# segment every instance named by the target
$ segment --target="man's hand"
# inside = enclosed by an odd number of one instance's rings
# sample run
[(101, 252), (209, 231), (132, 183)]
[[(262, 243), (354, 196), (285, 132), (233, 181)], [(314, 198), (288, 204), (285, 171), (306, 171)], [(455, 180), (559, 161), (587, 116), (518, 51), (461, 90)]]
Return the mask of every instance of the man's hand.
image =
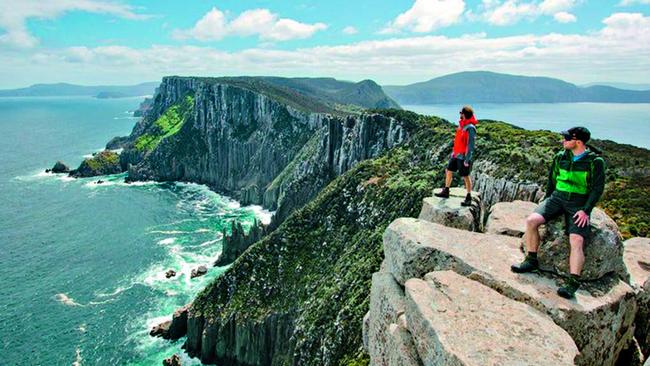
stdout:
[(469, 162), (466, 160), (464, 160), (464, 165), (465, 167), (469, 167)]
[(589, 224), (589, 215), (587, 214), (582, 210), (576, 212), (576, 214), (572, 217), (576, 220), (574, 222), (576, 223), (578, 227), (583, 227)]

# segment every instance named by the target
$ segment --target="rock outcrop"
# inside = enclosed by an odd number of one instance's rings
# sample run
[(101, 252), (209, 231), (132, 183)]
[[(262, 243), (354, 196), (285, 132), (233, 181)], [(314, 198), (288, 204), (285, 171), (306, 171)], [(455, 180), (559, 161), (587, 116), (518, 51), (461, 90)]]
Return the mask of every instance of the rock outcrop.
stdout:
[[(472, 206), (463, 207), (460, 203), (464, 200), (467, 193), (465, 189), (461, 188), (450, 188), (450, 198), (441, 198), (434, 196), (425, 198), (422, 205), (422, 209), (419, 216), (420, 219), (441, 224), (447, 226), (470, 231), (482, 231), (483, 215), (483, 210), (481, 196), (478, 192), (472, 192)], [(433, 193), (439, 193), (442, 189), (436, 189)]]
[(223, 245), (221, 253), (215, 262), (213, 266), (224, 266), (231, 263), (251, 245), (261, 239), (265, 233), (265, 228), (259, 221), (255, 220), (248, 233), (245, 232), (240, 222), (235, 220), (231, 224), (231, 233), (227, 234), (224, 228), (223, 233)]
[(98, 153), (94, 154), (92, 158), (88, 158), (83, 161), (77, 169), (70, 171), (69, 175), (76, 178), (85, 177), (90, 177), (95, 176), (121, 173), (123, 171), (120, 164), (120, 158), (118, 154), (109, 150), (105, 150)]
[(171, 324), (171, 320), (169, 320), (154, 326), (150, 331), (150, 336), (166, 338), (169, 338), (169, 328)]
[[(395, 221), (388, 227), (384, 235), (384, 248), (386, 259), (386, 270), (391, 273), (397, 282), (403, 285), (411, 278), (423, 278), (428, 272), (450, 270), (490, 288), (511, 299), (522, 303), (546, 315), (571, 336), (580, 351), (575, 363), (582, 365), (600, 364), (613, 365), (620, 353), (632, 339), (634, 315), (636, 311), (634, 292), (626, 283), (612, 276), (579, 290), (574, 301), (563, 299), (556, 294), (558, 284), (554, 279), (532, 274), (521, 275), (512, 273), (508, 265), (522, 261), (523, 255), (519, 248), (519, 238), (500, 235), (474, 233), (416, 219), (403, 218)], [(369, 348), (372, 349), (372, 339), (369, 337)], [(374, 310), (371, 306), (370, 320)]]
[(202, 265), (194, 269), (192, 269), (190, 276), (190, 278), (193, 278), (202, 276), (206, 274), (208, 270), (206, 266)]
[(637, 295), (637, 299), (638, 311), (636, 315), (635, 322), (636, 327), (635, 336), (641, 350), (646, 359), (650, 359), (650, 239), (646, 238), (632, 238), (624, 242), (624, 260), (626, 268), (630, 275), (630, 282)]
[(164, 360), (163, 361), (163, 366), (181, 366), (182, 364), (181, 365), (180, 357), (176, 354), (175, 354), (170, 357)]
[(46, 169), (46, 172), (57, 173), (69, 173), (70, 169), (67, 165), (60, 161), (57, 161), (51, 169)]

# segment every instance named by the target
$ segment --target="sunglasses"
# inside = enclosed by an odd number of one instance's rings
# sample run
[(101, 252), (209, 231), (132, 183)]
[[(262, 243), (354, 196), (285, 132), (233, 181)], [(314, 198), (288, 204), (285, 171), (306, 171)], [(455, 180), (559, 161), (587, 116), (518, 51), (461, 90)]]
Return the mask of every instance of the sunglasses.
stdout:
[(563, 136), (565, 140), (566, 141), (570, 141), (576, 139), (573, 136), (569, 135), (563, 135)]

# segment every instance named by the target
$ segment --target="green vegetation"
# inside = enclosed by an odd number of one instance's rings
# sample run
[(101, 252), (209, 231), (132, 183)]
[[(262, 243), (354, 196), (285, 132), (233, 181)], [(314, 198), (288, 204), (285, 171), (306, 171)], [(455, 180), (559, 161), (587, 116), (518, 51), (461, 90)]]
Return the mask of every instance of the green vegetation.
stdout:
[(91, 158), (84, 159), (84, 163), (91, 169), (98, 172), (104, 170), (105, 167), (111, 166), (119, 164), (119, 155), (116, 153), (108, 150), (104, 150), (96, 154)]
[[(271, 313), (290, 313), (295, 320), (294, 344), (297, 363), (307, 365), (364, 365), (369, 362), (362, 349), (362, 319), (368, 309), (371, 275), (378, 270), (383, 257), (382, 236), (387, 226), (397, 217), (416, 217), (421, 209), (422, 199), (443, 182), (443, 172), (450, 152), (454, 126), (443, 120), (398, 110), (383, 110), (383, 114), (400, 119), (411, 134), (411, 139), (377, 158), (364, 161), (333, 181), (309, 203), (289, 216), (279, 228), (252, 246), (221, 276), (203, 290), (194, 300), (194, 309), (207, 317), (224, 321), (230, 318), (259, 320)], [(496, 177), (545, 184), (551, 158), (559, 148), (560, 135), (546, 131), (527, 131), (501, 122), (481, 120), (478, 127), (477, 160), (492, 161), (490, 174)], [(607, 191), (600, 204), (616, 219), (629, 234), (647, 235), (649, 206), (640, 202), (649, 192), (650, 151), (604, 141), (594, 141), (595, 145), (605, 151), (604, 155), (609, 164)], [(642, 179), (630, 176), (634, 172), (641, 172)]]
[(182, 101), (169, 107), (153, 124), (154, 128), (139, 136), (134, 145), (138, 151), (151, 151), (165, 138), (176, 134), (181, 128), (183, 124), (193, 114), (194, 100), (192, 95), (187, 95)]

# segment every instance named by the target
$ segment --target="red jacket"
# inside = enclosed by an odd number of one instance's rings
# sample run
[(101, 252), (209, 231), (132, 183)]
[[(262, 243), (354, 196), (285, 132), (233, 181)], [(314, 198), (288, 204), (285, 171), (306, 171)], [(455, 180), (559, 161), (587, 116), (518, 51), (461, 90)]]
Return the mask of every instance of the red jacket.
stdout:
[(459, 126), (456, 131), (453, 147), (453, 157), (457, 157), (460, 153), (464, 156), (468, 156), (468, 144), (469, 134), (465, 127), (470, 124), (476, 126), (477, 121), (473, 115), (470, 119), (460, 120), (459, 122)]

